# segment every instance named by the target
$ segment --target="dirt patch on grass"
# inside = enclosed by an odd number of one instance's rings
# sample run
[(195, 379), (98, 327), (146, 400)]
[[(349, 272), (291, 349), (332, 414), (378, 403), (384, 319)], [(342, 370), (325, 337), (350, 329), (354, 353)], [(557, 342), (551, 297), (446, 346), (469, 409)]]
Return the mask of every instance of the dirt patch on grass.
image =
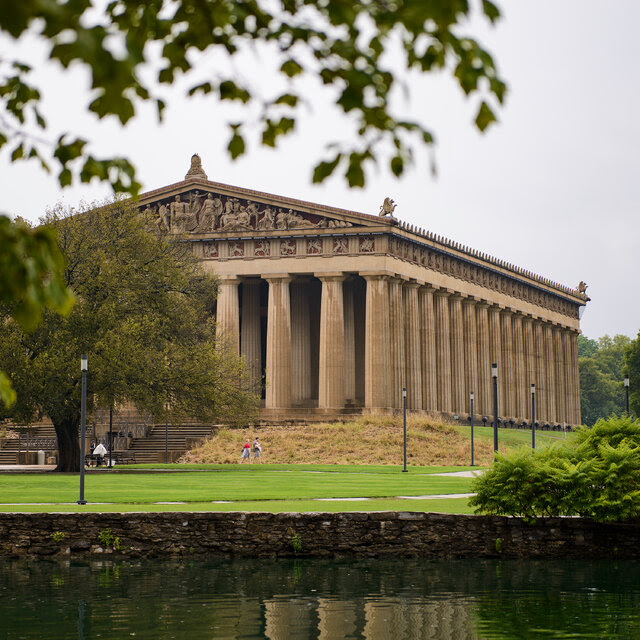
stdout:
[[(240, 429), (222, 429), (212, 438), (186, 454), (181, 461), (191, 463), (239, 463), (243, 442), (259, 437), (263, 449), (262, 460), (267, 463), (349, 464), (396, 465), (403, 461), (403, 432), (401, 419), (390, 417), (364, 417), (347, 423), (330, 423), (295, 426), (275, 426)], [(412, 418), (407, 422), (407, 461), (414, 465), (435, 465), (442, 466), (470, 464), (470, 441), (468, 436), (463, 436), (453, 426), (427, 418)], [(475, 441), (475, 464), (488, 465), (493, 459), (492, 447), (489, 442)]]

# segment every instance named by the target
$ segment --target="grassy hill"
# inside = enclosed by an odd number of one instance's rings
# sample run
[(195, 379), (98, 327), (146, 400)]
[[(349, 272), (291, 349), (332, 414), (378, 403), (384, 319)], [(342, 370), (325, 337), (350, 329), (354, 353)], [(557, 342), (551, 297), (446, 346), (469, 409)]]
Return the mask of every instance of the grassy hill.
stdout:
[[(401, 418), (388, 416), (376, 417), (362, 417), (350, 422), (284, 426), (255, 427), (244, 429), (221, 429), (216, 436), (185, 455), (182, 462), (211, 463), (239, 463), (243, 443), (247, 438), (252, 442), (255, 436), (259, 436), (263, 450), (263, 461), (270, 463), (347, 464), (397, 465), (402, 463), (403, 451), (403, 431)], [(465, 466), (470, 464), (470, 426), (449, 424), (426, 417), (410, 417), (407, 426), (407, 463), (414, 465)], [(476, 465), (487, 466), (493, 461), (493, 430), (489, 427), (474, 427)], [(500, 451), (520, 446), (531, 446), (531, 432), (526, 430), (499, 429)], [(537, 431), (536, 436), (537, 446), (564, 440), (563, 433)]]

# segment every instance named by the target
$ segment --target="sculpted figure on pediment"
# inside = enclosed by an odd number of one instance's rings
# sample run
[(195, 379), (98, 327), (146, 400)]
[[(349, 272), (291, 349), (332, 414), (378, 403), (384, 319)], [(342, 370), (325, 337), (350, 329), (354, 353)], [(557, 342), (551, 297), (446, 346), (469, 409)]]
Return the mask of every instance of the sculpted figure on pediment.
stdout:
[(259, 205), (253, 202), (249, 202), (246, 208), (247, 215), (249, 215), (250, 225), (253, 228), (257, 228), (259, 213), (260, 215), (259, 209)]
[(287, 228), (291, 229), (300, 228), (315, 228), (317, 224), (315, 224), (289, 209), (286, 215), (286, 220)]
[(275, 217), (275, 228), (281, 230), (287, 229), (287, 215), (283, 210), (279, 210)]
[(188, 203), (182, 201), (180, 195), (176, 195), (174, 202), (172, 202), (170, 206), (171, 216), (171, 232), (177, 234), (190, 232), (197, 226), (196, 217), (191, 211)]
[(336, 220), (329, 220), (328, 225), (329, 228), (338, 228), (349, 227), (353, 226), (352, 223), (346, 221)]
[(224, 230), (248, 230), (252, 229), (250, 222), (250, 217), (244, 205), (240, 205), (237, 199), (233, 198), (226, 201), (224, 214), (222, 214), (220, 227)]
[(274, 229), (275, 225), (274, 216), (273, 210), (269, 207), (266, 207), (264, 213), (263, 217), (258, 221), (257, 225), (257, 229), (263, 230), (268, 229)]
[(169, 206), (164, 203), (160, 203), (158, 211), (159, 217), (162, 221), (163, 225), (169, 232), (171, 229), (171, 215)]
[(219, 197), (213, 198), (212, 194), (208, 193), (200, 211), (198, 230), (202, 232), (207, 232), (212, 231), (216, 228), (218, 220), (222, 213), (223, 207), (222, 202)]

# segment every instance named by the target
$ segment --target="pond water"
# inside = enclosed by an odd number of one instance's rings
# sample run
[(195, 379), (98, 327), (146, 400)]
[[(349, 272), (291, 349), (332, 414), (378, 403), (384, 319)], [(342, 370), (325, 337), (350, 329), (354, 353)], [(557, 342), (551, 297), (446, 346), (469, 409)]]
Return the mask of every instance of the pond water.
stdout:
[(249, 560), (195, 559), (191, 560), (97, 561), (0, 561), (0, 639), (187, 639), (191, 640), (265, 638), (273, 640), (365, 638), (375, 640), (428, 639), (640, 638), (640, 562), (627, 561), (583, 562), (567, 561), (414, 560), (397, 559), (333, 561), (309, 560)]

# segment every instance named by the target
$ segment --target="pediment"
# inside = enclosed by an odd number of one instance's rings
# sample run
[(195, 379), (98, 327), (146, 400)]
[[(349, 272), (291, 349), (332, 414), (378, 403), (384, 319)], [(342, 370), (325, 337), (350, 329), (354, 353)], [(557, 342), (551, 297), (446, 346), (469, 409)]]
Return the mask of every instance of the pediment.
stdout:
[(190, 180), (145, 195), (141, 199), (141, 208), (154, 218), (158, 227), (164, 231), (177, 234), (212, 235), (243, 232), (248, 234), (262, 232), (321, 229), (333, 229), (376, 226), (388, 224), (388, 219), (313, 204), (286, 198), (220, 185), (202, 180)]

